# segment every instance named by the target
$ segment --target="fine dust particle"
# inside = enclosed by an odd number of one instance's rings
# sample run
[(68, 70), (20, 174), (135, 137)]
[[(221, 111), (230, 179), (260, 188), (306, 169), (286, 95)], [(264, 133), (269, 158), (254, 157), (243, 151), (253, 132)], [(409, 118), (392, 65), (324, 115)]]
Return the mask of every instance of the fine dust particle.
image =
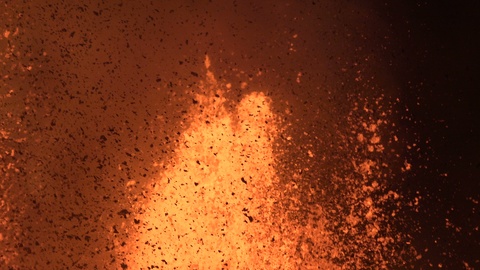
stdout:
[(206, 69), (209, 69), (211, 65), (211, 62), (209, 56), (208, 58), (208, 54), (205, 59), (205, 65)]
[(296, 82), (299, 83), (301, 82), (302, 72), (298, 72), (296, 79)]
[(404, 168), (402, 168), (402, 171), (407, 171), (411, 170), (411, 165), (406, 159), (404, 162)]
[(363, 134), (359, 133), (357, 136), (357, 140), (361, 143), (364, 142), (364, 138)]

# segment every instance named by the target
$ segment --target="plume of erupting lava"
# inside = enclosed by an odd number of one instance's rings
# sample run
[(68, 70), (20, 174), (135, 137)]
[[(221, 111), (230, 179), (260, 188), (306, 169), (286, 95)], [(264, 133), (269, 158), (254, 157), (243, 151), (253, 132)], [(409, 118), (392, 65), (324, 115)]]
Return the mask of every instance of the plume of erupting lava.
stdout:
[(181, 136), (181, 142), (175, 158), (161, 165), (166, 169), (161, 176), (153, 181), (148, 192), (149, 196), (145, 204), (138, 205), (137, 225), (135, 229), (135, 239), (128, 247), (129, 259), (127, 263), (135, 268), (145, 268), (152, 265), (186, 268), (209, 267), (218, 269), (222, 267), (247, 268), (256, 265), (261, 268), (279, 268), (289, 260), (289, 254), (278, 229), (280, 221), (272, 215), (275, 202), (278, 198), (278, 191), (274, 188), (278, 181), (274, 167), (273, 144), (278, 131), (277, 120), (270, 108), (270, 99), (261, 92), (254, 92), (244, 97), (234, 110), (226, 107), (223, 92), (209, 68), (210, 62), (207, 56), (205, 63), (207, 70), (207, 81), (200, 86), (206, 94), (198, 94), (188, 115), (194, 120)]
[[(244, 96), (237, 105), (229, 108), (221, 85), (210, 70), (210, 62), (208, 56), (205, 61), (206, 81), (201, 83), (188, 114), (188, 119), (193, 119), (183, 131), (173, 158), (158, 164), (163, 170), (162, 174), (152, 181), (144, 192), (145, 200), (137, 202), (133, 209), (135, 213), (133, 228), (123, 223), (124, 229), (131, 233), (130, 242), (123, 246), (124, 259), (123, 266), (138, 268), (161, 267), (186, 269), (213, 268), (249, 269), (253, 267), (261, 269), (319, 269), (332, 269), (354, 266), (361, 268), (373, 265), (387, 267), (388, 256), (400, 257), (394, 254), (397, 248), (387, 218), (377, 207), (384, 202), (398, 199), (398, 194), (391, 191), (375, 202), (370, 195), (381, 191), (382, 187), (372, 178), (381, 177), (379, 164), (362, 156), (355, 157), (352, 161), (345, 160), (345, 176), (332, 175), (331, 182), (339, 186), (348, 186), (341, 192), (348, 197), (339, 200), (331, 209), (320, 202), (307, 206), (302, 201), (305, 194), (299, 191), (295, 180), (302, 186), (303, 176), (293, 173), (290, 180), (282, 181), (278, 175), (279, 163), (274, 151), (275, 141), (286, 125), (272, 112), (271, 101), (263, 92), (253, 92)], [(372, 139), (366, 140), (359, 130), (356, 143), (365, 145), (369, 152), (383, 152), (377, 128), (383, 122), (379, 120), (371, 125), (363, 121), (359, 128)], [(314, 155), (309, 149), (308, 157), (313, 159)], [(302, 215), (307, 217), (302, 221), (296, 219)], [(307, 197), (317, 192), (311, 189)]]

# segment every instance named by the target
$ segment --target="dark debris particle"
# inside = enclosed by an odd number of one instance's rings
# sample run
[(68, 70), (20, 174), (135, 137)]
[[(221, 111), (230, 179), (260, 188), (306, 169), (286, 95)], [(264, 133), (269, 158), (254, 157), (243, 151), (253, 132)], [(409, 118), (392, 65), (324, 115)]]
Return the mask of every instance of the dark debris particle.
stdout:
[(198, 73), (192, 71), (191, 74), (196, 77), (198, 77)]
[(117, 213), (117, 214), (124, 217), (125, 218), (127, 218), (127, 215), (131, 213), (132, 212), (127, 211), (129, 210), (124, 209), (120, 211)]
[(23, 249), (27, 254), (31, 254), (32, 252), (30, 247), (23, 247)]
[(196, 99), (192, 99), (193, 104), (198, 104), (198, 101)]
[(124, 263), (121, 263), (121, 268), (124, 269), (128, 269), (128, 265)]
[(166, 260), (162, 259), (161, 261), (165, 263), (166, 264), (168, 264)]
[(137, 224), (141, 223), (140, 222), (140, 220), (134, 219), (134, 223)]
[(244, 212), (244, 216), (248, 218), (249, 222), (253, 222), (253, 220), (254, 220), (252, 216), (250, 216), (245, 213)]
[(241, 181), (246, 184), (247, 184), (247, 182), (243, 176), (241, 179)]

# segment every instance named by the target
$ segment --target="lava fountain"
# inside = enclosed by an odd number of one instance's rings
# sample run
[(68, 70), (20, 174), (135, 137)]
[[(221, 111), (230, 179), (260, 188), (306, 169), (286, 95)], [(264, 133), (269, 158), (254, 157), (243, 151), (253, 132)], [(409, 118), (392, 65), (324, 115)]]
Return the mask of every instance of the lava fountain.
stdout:
[[(181, 135), (179, 146), (173, 159), (157, 165), (164, 168), (164, 172), (150, 184), (149, 189), (145, 191), (146, 201), (137, 204), (134, 231), (135, 236), (128, 245), (126, 265), (135, 269), (153, 267), (177, 267), (181, 269), (214, 268), (246, 269), (254, 265), (262, 269), (287, 267), (295, 251), (294, 242), (284, 236), (282, 230), (282, 218), (275, 209), (281, 192), (277, 189), (278, 181), (274, 166), (276, 161), (273, 152), (273, 145), (280, 129), (276, 115), (270, 109), (271, 100), (262, 92), (254, 92), (243, 97), (234, 110), (227, 108), (223, 93), (212, 72), (207, 71), (207, 81), (200, 86), (205, 93), (196, 95), (189, 116), (193, 120)], [(207, 56), (205, 63), (208, 70), (210, 62)]]
[[(380, 129), (389, 120), (357, 117), (350, 125), (355, 139), (350, 144), (364, 147), (370, 155), (352, 154), (337, 165), (344, 173), (330, 175), (326, 185), (334, 186), (332, 193), (313, 188), (306, 192), (300, 188), (308, 182), (300, 172), (287, 172), (287, 176), (278, 175), (288, 166), (280, 163), (279, 141), (290, 125), (272, 111), (272, 100), (261, 91), (245, 94), (238, 104), (231, 106), (224, 94), (231, 85), (218, 83), (210, 69), (209, 57), (204, 62), (207, 69), (206, 81), (201, 83), (185, 119), (190, 119), (189, 123), (182, 122), (183, 133), (179, 137), (173, 158), (154, 164), (163, 171), (158, 177), (152, 180), (143, 192), (143, 200), (136, 199), (128, 216), (132, 213), (133, 223), (123, 223), (121, 229), (129, 234), (129, 243), (115, 243), (122, 250), (119, 254), (123, 259), (121, 266), (125, 268), (142, 269), (164, 268), (173, 269), (250, 269), (254, 266), (259, 269), (343, 269), (348, 266), (362, 268), (374, 265), (386, 269), (390, 264), (402, 265), (405, 248), (400, 244), (408, 238), (396, 233), (389, 217), (396, 216), (386, 206), (398, 203), (399, 195), (381, 185), (386, 166), (371, 157), (384, 155)], [(309, 149), (306, 154), (310, 160), (316, 155)], [(316, 184), (321, 185), (321, 176), (317, 175)], [(308, 164), (306, 171), (314, 168)], [(330, 206), (326, 201), (336, 201)], [(307, 203), (307, 197), (315, 202)], [(363, 111), (369, 111), (365, 104)], [(126, 186), (134, 185), (132, 180)], [(289, 135), (287, 141), (293, 140)]]

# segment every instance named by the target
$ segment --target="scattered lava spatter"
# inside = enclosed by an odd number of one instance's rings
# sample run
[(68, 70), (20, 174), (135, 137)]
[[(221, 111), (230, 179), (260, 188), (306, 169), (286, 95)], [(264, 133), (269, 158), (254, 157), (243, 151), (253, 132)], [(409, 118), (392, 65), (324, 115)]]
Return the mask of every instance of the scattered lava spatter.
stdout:
[(345, 122), (339, 121), (338, 128), (332, 132), (336, 135), (324, 134), (335, 139), (335, 157), (329, 155), (325, 142), (320, 136), (304, 133), (310, 138), (315, 138), (319, 144), (296, 137), (295, 124), (283, 123), (288, 126), (284, 133), (284, 143), (276, 153), (285, 164), (277, 164), (284, 192), (280, 204), (287, 214), (288, 226), (295, 229), (294, 240), (297, 244), (295, 256), (298, 260), (297, 267), (304, 269), (391, 269), (412, 267), (417, 254), (411, 243), (411, 237), (401, 226), (406, 222), (400, 212), (408, 203), (395, 186), (395, 181), (400, 181), (401, 174), (408, 169), (401, 159), (400, 143), (394, 131), (395, 124), (392, 109), (393, 104), (385, 101), (382, 95), (378, 97), (366, 97), (359, 95), (350, 97), (346, 103), (352, 104), (350, 112), (345, 117)]
[[(196, 95), (188, 115), (193, 119), (180, 137), (179, 146), (173, 159), (156, 165), (164, 169), (163, 173), (151, 182), (144, 194), (145, 200), (137, 202), (133, 208), (136, 213), (131, 229), (130, 242), (124, 248), (125, 258), (122, 265), (135, 268), (162, 267), (184, 269), (250, 269), (254, 266), (261, 269), (334, 269), (375, 267), (384, 268), (404, 264), (401, 252), (407, 252), (399, 242), (406, 241), (402, 235), (397, 235), (389, 220), (396, 212), (387, 213), (383, 206), (397, 203), (400, 195), (383, 187), (385, 165), (371, 156), (384, 150), (380, 129), (381, 125), (387, 123), (385, 119), (359, 121), (360, 125), (351, 125), (355, 130), (351, 144), (364, 147), (365, 152), (355, 153), (343, 165), (342, 175), (332, 175), (330, 181), (343, 188), (335, 206), (321, 205), (323, 200), (303, 206), (301, 196), (307, 196), (294, 185), (302, 185), (302, 176), (292, 172), (290, 183), (281, 182), (277, 174), (279, 165), (274, 148), (274, 144), (287, 125), (271, 111), (271, 100), (261, 92), (253, 92), (247, 95), (233, 108), (227, 106), (221, 84), (215, 80), (213, 73), (207, 71), (207, 80), (199, 86), (201, 94)], [(302, 212), (306, 218), (299, 222), (294, 212)], [(207, 56), (206, 66), (208, 71), (210, 63)], [(309, 150), (308, 154), (311, 158), (314, 154)]]
[(393, 132), (395, 125), (389, 103), (385, 101), (383, 96), (366, 98), (359, 95), (351, 98), (353, 106), (347, 118), (348, 127), (340, 137), (346, 148), (349, 152), (342, 163), (337, 165), (342, 168), (338, 174), (332, 175), (332, 180), (338, 182), (341, 188), (336, 190), (340, 196), (335, 202), (335, 207), (327, 208), (325, 217), (329, 221), (327, 226), (332, 232), (332, 240), (339, 244), (335, 260), (341, 267), (364, 269), (372, 268), (388, 269), (400, 267), (406, 267), (405, 263), (413, 261), (415, 250), (410, 244), (410, 236), (397, 226), (403, 222), (399, 212), (404, 203), (402, 196), (395, 188), (394, 182), (402, 170), (396, 160), (401, 158), (394, 144), (399, 140)]
[[(125, 264), (134, 268), (146, 268), (150, 266), (188, 268), (223, 268), (244, 269), (254, 266), (264, 268), (278, 268), (287, 266), (291, 259), (292, 242), (283, 237), (280, 229), (282, 221), (274, 218), (272, 214), (279, 196), (276, 188), (277, 178), (275, 174), (273, 150), (272, 146), (277, 135), (276, 116), (271, 112), (269, 99), (261, 92), (255, 92), (245, 96), (233, 111), (226, 108), (225, 99), (211, 72), (207, 72), (208, 81), (201, 86), (206, 93), (196, 95), (189, 116), (195, 119), (183, 133), (175, 158), (162, 164), (165, 169), (162, 175), (151, 183), (146, 201), (138, 204), (135, 229), (135, 240), (129, 244)], [(207, 57), (206, 65), (208, 69), (209, 62)]]

